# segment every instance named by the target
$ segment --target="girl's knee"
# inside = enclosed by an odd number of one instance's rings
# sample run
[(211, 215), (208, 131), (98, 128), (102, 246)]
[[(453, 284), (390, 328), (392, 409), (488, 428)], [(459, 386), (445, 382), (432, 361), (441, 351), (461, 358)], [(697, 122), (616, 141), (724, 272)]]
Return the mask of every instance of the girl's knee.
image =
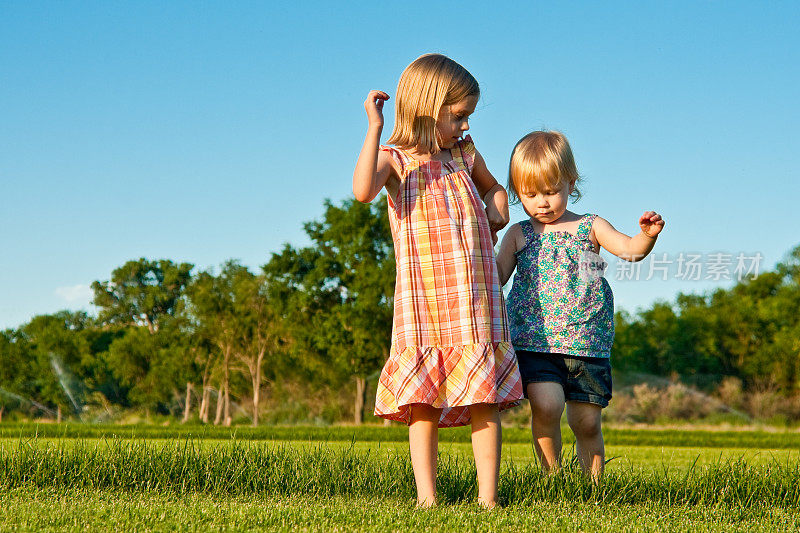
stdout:
[(532, 413), (534, 421), (546, 424), (559, 424), (564, 408), (564, 404), (556, 400), (541, 398), (536, 398), (530, 400)]
[(602, 436), (601, 419), (599, 416), (585, 416), (583, 417), (578, 417), (568, 420), (571, 429), (577, 438), (582, 440), (587, 439), (594, 439)]
[(473, 430), (480, 429), (494, 425), (499, 425), (500, 423), (499, 409), (497, 404), (481, 403), (469, 406), (470, 415), (471, 419), (471, 423)]

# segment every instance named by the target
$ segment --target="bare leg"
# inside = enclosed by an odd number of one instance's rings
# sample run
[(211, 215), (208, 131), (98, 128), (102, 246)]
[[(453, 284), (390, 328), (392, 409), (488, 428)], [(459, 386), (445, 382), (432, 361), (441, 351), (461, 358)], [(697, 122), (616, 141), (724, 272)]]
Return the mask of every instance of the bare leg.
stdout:
[(599, 405), (581, 402), (569, 402), (567, 408), (567, 417), (569, 425), (576, 437), (576, 451), (583, 471), (592, 478), (595, 483), (599, 483), (603, 473), (605, 461), (604, 442), (601, 427), (601, 415), (602, 409)]
[(436, 479), (438, 444), (438, 426), (441, 410), (425, 404), (414, 404), (411, 408), (411, 421), (409, 427), (409, 439), (411, 460), (417, 488), (418, 500), (418, 507), (429, 507), (436, 504)]
[(544, 472), (551, 473), (560, 469), (562, 444), (560, 421), (565, 405), (565, 399), (562, 386), (554, 382), (537, 382), (528, 384), (527, 392), (531, 407), (532, 415), (531, 423), (534, 446), (537, 456)]
[(499, 412), (497, 404), (482, 403), (469, 406), (470, 411), (472, 428), (472, 444), (478, 479), (478, 503), (483, 506), (489, 508), (495, 507), (497, 503), (497, 490), (501, 453), (501, 430)]

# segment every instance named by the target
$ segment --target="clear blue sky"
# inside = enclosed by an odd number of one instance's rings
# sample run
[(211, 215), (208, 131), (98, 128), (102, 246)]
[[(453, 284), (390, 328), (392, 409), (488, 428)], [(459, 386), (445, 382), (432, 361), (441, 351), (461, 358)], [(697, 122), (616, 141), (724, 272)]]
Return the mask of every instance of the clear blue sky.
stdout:
[[(325, 197), (338, 202), (351, 196), (351, 172), (367, 126), (362, 103), (369, 89), (380, 88), (393, 95), (401, 70), (422, 52), (445, 52), (468, 68), (481, 84), (482, 95), (470, 132), (494, 175), (504, 183), (510, 149), (522, 134), (541, 127), (559, 129), (569, 137), (586, 184), (576, 211), (598, 213), (629, 234), (644, 209), (660, 210), (668, 224), (656, 253), (762, 253), (768, 269), (800, 241), (795, 209), (800, 196), (800, 104), (800, 8), (796, 2), (518, 3), (463, 2), (408, 8), (404, 3), (332, 4), (241, 2), (0, 2), (0, 328), (17, 326), (34, 315), (64, 308), (89, 309), (87, 286), (127, 260), (142, 257), (189, 261), (204, 269), (234, 257), (256, 269), (284, 244), (306, 245), (301, 223), (319, 217)], [(618, 306), (632, 310), (683, 291), (702, 292), (728, 281), (612, 281)], [(389, 101), (386, 139), (394, 112)], [(524, 216), (516, 207), (511, 218)]]

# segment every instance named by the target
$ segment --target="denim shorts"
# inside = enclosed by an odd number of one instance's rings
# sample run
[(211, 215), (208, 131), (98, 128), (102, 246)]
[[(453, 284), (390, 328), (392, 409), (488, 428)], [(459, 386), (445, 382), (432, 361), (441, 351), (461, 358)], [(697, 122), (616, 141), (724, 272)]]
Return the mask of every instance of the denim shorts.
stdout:
[(527, 387), (529, 383), (542, 382), (554, 382), (560, 384), (563, 388), (566, 401), (584, 402), (606, 407), (612, 396), (612, 388), (611, 367), (609, 358), (591, 357), (580, 357), (561, 354), (556, 354), (516, 350), (525, 396), (527, 396)]

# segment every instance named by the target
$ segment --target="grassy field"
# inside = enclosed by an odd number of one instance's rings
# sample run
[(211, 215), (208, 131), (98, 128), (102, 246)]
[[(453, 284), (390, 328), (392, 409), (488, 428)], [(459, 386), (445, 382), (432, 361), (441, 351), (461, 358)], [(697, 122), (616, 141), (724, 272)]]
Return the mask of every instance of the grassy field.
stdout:
[[(200, 428), (184, 428), (171, 438), (164, 428), (4, 426), (0, 440), (0, 529), (67, 530), (82, 528), (116, 530), (240, 530), (257, 528), (318, 530), (495, 529), (508, 526), (545, 527), (559, 531), (599, 530), (606, 531), (677, 530), (724, 531), (783, 531), (800, 529), (800, 451), (791, 445), (796, 433), (738, 433), (737, 447), (686, 446), (687, 436), (657, 433), (662, 445), (650, 445), (654, 436), (646, 430), (629, 430), (621, 435), (643, 445), (609, 444), (607, 474), (601, 487), (593, 487), (572, 465), (554, 477), (541, 475), (534, 461), (529, 439), (520, 443), (506, 437), (500, 488), (501, 508), (487, 513), (474, 506), (476, 490), (470, 445), (457, 433), (443, 432), (438, 483), (442, 505), (431, 511), (414, 510), (414, 485), (403, 428), (260, 428), (240, 434), (242, 428), (204, 431)], [(775, 445), (755, 447), (746, 444), (764, 442)], [(571, 444), (565, 445), (565, 454), (571, 455)]]
[(744, 509), (701, 506), (677, 506), (666, 504), (612, 505), (588, 505), (583, 503), (531, 501), (486, 512), (469, 503), (443, 506), (433, 510), (417, 511), (409, 500), (394, 498), (334, 497), (322, 499), (306, 495), (284, 496), (214, 496), (200, 493), (174, 494), (157, 491), (133, 492), (74, 490), (67, 491), (17, 489), (0, 493), (0, 525), (3, 530), (44, 531), (50, 530), (161, 531), (323, 530), (328, 531), (500, 531), (512, 526), (517, 531), (593, 531), (626, 532), (704, 531), (717, 532), (746, 531), (796, 531), (800, 525), (796, 511), (779, 508)]
[[(152, 439), (165, 438), (172, 439), (177, 438), (257, 440), (307, 440), (311, 441), (406, 442), (408, 438), (408, 429), (398, 424), (388, 426), (341, 426), (323, 427), (303, 426), (221, 427), (197, 425), (165, 426), (132, 425), (42, 424), (2, 423), (0, 427), (0, 438), (13, 437), (96, 438), (111, 437)], [(671, 429), (631, 429), (603, 428), (605, 442), (610, 445), (629, 446), (658, 446), (704, 448), (723, 448), (800, 449), (800, 431), (766, 431)], [(503, 443), (529, 444), (531, 437), (529, 428), (512, 427), (503, 429)], [(469, 428), (461, 427), (441, 431), (440, 442), (470, 442)], [(572, 433), (564, 426), (563, 431), (565, 444), (575, 442)]]

